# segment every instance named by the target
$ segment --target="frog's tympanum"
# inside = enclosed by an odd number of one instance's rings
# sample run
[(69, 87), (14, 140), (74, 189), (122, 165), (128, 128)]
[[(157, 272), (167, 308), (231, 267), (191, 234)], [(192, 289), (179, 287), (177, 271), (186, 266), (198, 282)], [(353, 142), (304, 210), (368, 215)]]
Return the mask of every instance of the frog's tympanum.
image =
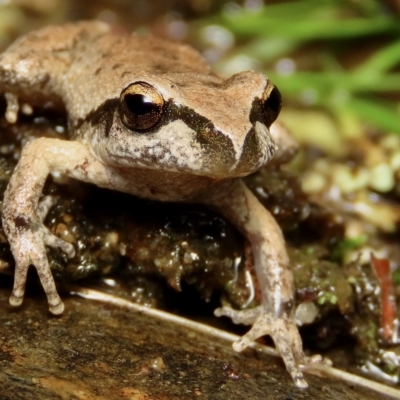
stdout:
[(301, 340), (293, 316), (293, 281), (282, 233), (274, 219), (247, 188), (240, 178), (256, 171), (270, 161), (281, 138), (270, 127), (279, 114), (281, 103), (279, 91), (264, 75), (253, 71), (241, 72), (225, 80), (213, 74), (201, 56), (190, 47), (155, 38), (113, 33), (108, 25), (94, 21), (47, 28), (28, 34), (15, 42), (0, 58), (1, 91), (7, 100), (6, 120), (10, 123), (16, 123), (19, 104), (28, 104), (32, 107), (53, 107), (67, 112), (69, 141), (42, 137), (32, 140), (25, 146), (5, 193), (2, 218), (3, 224), (16, 264), (14, 285), (10, 299), (11, 305), (18, 306), (23, 300), (28, 267), (32, 265), (36, 268), (53, 314), (62, 314), (64, 306), (57, 292), (45, 250), (46, 245), (60, 250), (70, 257), (74, 257), (74, 247), (57, 237), (44, 226), (43, 221), (51, 203), (46, 197), (41, 200), (43, 186), (50, 172), (57, 172), (82, 181), (149, 199), (164, 201), (202, 203), (217, 210), (236, 225), (251, 243), (257, 277), (262, 291), (262, 304), (253, 309), (238, 311), (225, 307), (215, 310), (218, 316), (229, 316), (234, 322), (252, 325), (252, 329), (232, 346), (239, 352), (253, 340), (266, 334), (271, 335), (297, 387), (307, 387), (299, 365), (308, 361), (303, 353)]

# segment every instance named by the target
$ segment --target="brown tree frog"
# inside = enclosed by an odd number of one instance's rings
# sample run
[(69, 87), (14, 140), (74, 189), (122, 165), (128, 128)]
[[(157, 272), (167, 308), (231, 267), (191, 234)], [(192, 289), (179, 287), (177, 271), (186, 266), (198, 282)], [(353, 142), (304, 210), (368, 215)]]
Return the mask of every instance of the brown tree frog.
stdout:
[(28, 267), (32, 265), (36, 268), (53, 314), (63, 313), (64, 306), (57, 292), (45, 250), (46, 246), (60, 249), (70, 257), (74, 256), (74, 247), (57, 237), (44, 226), (43, 221), (51, 202), (45, 199), (40, 202), (43, 186), (50, 172), (57, 172), (82, 181), (149, 199), (164, 201), (200, 203), (217, 209), (240, 229), (252, 245), (256, 272), (262, 292), (262, 304), (254, 309), (237, 311), (226, 307), (215, 310), (218, 316), (229, 316), (234, 322), (252, 325), (251, 330), (232, 346), (240, 352), (253, 340), (266, 334), (271, 335), (297, 387), (308, 386), (298, 365), (308, 361), (303, 353), (301, 340), (293, 316), (293, 281), (282, 233), (274, 219), (247, 188), (240, 178), (261, 168), (271, 160), (280, 139), (278, 129), (275, 138), (270, 128), (280, 112), (281, 102), (279, 91), (264, 75), (253, 71), (241, 72), (225, 80), (213, 74), (201, 56), (190, 47), (151, 37), (113, 33), (109, 25), (94, 21), (45, 28), (28, 34), (15, 42), (0, 56), (0, 74), (1, 90), (7, 101), (6, 119), (12, 124), (17, 120), (19, 104), (27, 104), (33, 108), (47, 105), (67, 111), (69, 141), (52, 138), (35, 138), (25, 146), (5, 193), (2, 216), (3, 225), (16, 263), (14, 284), (10, 300), (11, 305), (18, 306), (23, 300)]

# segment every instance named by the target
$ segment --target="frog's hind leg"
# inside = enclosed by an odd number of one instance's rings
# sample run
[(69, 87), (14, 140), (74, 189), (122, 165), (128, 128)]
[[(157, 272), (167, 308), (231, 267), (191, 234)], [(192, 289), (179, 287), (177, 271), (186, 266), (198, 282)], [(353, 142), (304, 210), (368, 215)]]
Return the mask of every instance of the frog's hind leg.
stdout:
[(201, 199), (203, 203), (215, 207), (240, 229), (251, 243), (254, 260), (254, 265), (262, 296), (262, 304), (254, 309), (236, 311), (226, 306), (216, 311), (216, 315), (220, 316), (224, 315), (230, 317), (234, 322), (252, 325), (250, 331), (232, 345), (236, 351), (241, 351), (254, 340), (265, 335), (271, 336), (296, 386), (304, 389), (307, 385), (300, 367), (307, 360), (303, 352), (301, 339), (295, 322), (293, 310), (294, 304), (294, 295), (293, 278), (289, 265), (289, 261), (282, 232), (272, 215), (262, 205), (240, 179), (228, 181), (222, 182), (211, 190)]

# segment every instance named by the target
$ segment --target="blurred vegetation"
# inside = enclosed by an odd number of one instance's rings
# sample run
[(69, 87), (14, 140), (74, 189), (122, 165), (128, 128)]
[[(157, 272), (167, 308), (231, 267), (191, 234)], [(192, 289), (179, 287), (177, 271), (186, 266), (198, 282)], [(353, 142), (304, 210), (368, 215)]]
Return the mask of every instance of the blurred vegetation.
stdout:
[[(337, 137), (356, 137), (362, 135), (366, 129), (387, 132), (400, 133), (400, 0), (238, 0), (234, 1), (220, 0), (143, 0), (139, 2), (128, 0), (91, 0), (83, 3), (78, 0), (11, 0), (0, 3), (0, 47), (3, 48), (15, 38), (27, 31), (49, 23), (58, 23), (68, 20), (99, 18), (114, 24), (139, 29), (145, 27), (157, 34), (179, 40), (193, 39), (219, 73), (227, 75), (246, 69), (256, 69), (265, 72), (282, 92), (285, 105), (282, 116), (284, 120), (292, 109), (286, 106), (295, 106), (301, 113), (291, 114), (294, 134), (301, 130), (299, 140), (306, 131), (314, 131), (313, 140), (323, 132), (325, 148), (339, 146)], [(189, 20), (189, 32), (193, 34), (188, 39), (186, 29)]]
[(212, 27), (219, 27), (232, 35), (233, 45), (217, 63), (218, 70), (223, 73), (237, 72), (234, 65), (238, 63), (237, 70), (243, 69), (243, 59), (252, 67), (264, 71), (279, 88), (286, 102), (299, 107), (327, 110), (342, 134), (356, 135), (367, 127), (400, 134), (400, 18), (394, 7), (390, 8), (388, 4), (377, 0), (298, 0), (265, 5), (261, 2), (247, 1), (241, 4), (227, 3), (220, 13), (204, 19), (199, 25), (203, 31)]

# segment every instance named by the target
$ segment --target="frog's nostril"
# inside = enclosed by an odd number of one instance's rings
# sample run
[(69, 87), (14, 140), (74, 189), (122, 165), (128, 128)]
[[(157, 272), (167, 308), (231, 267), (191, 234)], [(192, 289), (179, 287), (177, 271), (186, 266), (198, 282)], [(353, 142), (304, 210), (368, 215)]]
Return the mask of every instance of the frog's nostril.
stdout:
[(274, 86), (270, 85), (272, 89), (267, 88), (269, 92), (264, 94), (262, 101), (262, 107), (264, 112), (266, 124), (269, 128), (278, 116), (280, 112), (282, 104), (281, 95), (278, 89)]

